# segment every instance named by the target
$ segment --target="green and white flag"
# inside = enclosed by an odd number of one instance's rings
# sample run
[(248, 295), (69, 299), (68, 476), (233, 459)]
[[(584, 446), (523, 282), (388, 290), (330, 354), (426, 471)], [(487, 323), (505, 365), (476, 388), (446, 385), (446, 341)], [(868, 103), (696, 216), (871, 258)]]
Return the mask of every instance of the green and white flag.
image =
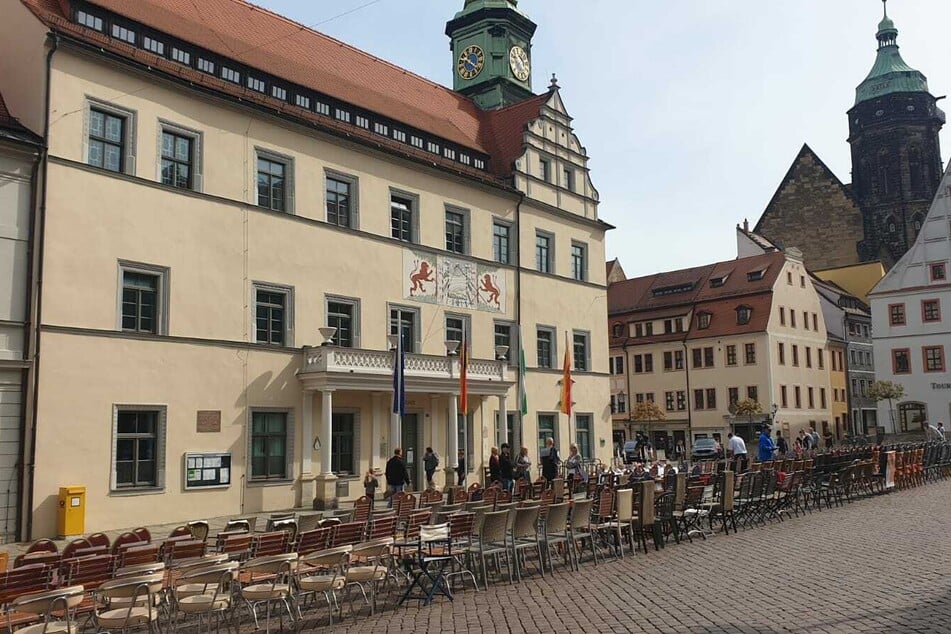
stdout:
[(519, 393), (520, 411), (523, 416), (527, 415), (528, 411), (527, 392), (525, 383), (526, 365), (524, 348), (520, 345), (519, 383), (518, 385)]

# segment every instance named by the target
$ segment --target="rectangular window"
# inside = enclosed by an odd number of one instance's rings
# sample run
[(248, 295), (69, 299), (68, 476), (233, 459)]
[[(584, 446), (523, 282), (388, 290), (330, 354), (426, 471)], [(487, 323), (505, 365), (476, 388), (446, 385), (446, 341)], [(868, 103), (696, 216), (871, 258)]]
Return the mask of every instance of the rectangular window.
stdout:
[(593, 459), (592, 428), (592, 416), (587, 414), (579, 414), (575, 416), (576, 438), (576, 443), (580, 456), (585, 459)]
[(452, 211), (447, 209), (445, 212), (445, 224), (446, 250), (455, 253), (462, 254), (466, 252), (466, 215), (458, 211)]
[(164, 411), (160, 409), (150, 409), (135, 407), (115, 407), (113, 483), (114, 490), (125, 490), (141, 488), (154, 488), (164, 486), (161, 475), (164, 470)]
[(796, 328), (796, 314), (795, 310), (790, 309), (790, 327), (795, 328)]
[(310, 97), (304, 95), (298, 94), (295, 97), (295, 104), (300, 107), (304, 109), (310, 110), (311, 106), (311, 101)]
[(805, 359), (807, 368), (812, 368), (812, 360), (811, 347), (806, 346), (805, 349)]
[(486, 166), (485, 160), (484, 160), (480, 158), (475, 158), (474, 161), (474, 166), (478, 169), (483, 170), (487, 167)]
[(589, 371), (589, 334), (584, 332), (573, 331), (573, 353), (574, 369), (583, 372)]
[(247, 78), (247, 87), (250, 89), (261, 93), (265, 92), (265, 82), (261, 79), (249, 76)]
[(554, 330), (547, 328), (537, 328), (537, 367), (542, 368), (554, 368), (555, 351)]
[(291, 290), (287, 288), (255, 285), (255, 342), (277, 346), (292, 345), (289, 336), (291, 308), (290, 309)]
[[(393, 129), (392, 134), (393, 138), (399, 142), (406, 143), (407, 139), (407, 135), (405, 131), (396, 129)], [(465, 155), (462, 156), (467, 160), (461, 161), (467, 164), (469, 157)]]
[(677, 410), (682, 411), (686, 410), (686, 391), (677, 391)]
[(389, 310), (389, 335), (399, 335), (402, 340), (405, 352), (410, 353), (415, 353), (417, 349), (418, 317), (418, 311), (415, 309), (396, 307)]
[(575, 174), (573, 169), (566, 166), (563, 170), (563, 187), (570, 191), (574, 191), (575, 187), (574, 178)]
[(288, 414), (284, 412), (273, 412), (253, 411), (252, 415), (250, 440), (251, 450), (250, 480), (283, 480), (288, 478), (288, 456), (289, 452), (288, 433)]
[(467, 331), (467, 325), (465, 319), (460, 316), (446, 314), (445, 319), (445, 341), (459, 342), (461, 344)]
[(556, 425), (557, 415), (553, 414), (540, 414), (538, 416), (537, 443), (539, 454), (546, 448), (546, 443), (548, 438), (552, 438), (555, 442), (555, 446), (559, 445), (556, 430)]
[(358, 458), (356, 454), (357, 426), (355, 413), (348, 413), (334, 412), (332, 416), (331, 449), (331, 469), (333, 473), (340, 475), (351, 475), (358, 474)]
[(326, 303), (327, 317), (327, 326), (336, 328), (336, 332), (333, 336), (333, 340), (336, 346), (349, 348), (358, 347), (358, 300), (335, 298), (328, 298)]
[(287, 166), (285, 162), (275, 160), (269, 157), (263, 157), (259, 156), (257, 160), (257, 178), (258, 206), (277, 211), (287, 211), (286, 202), (286, 178)]
[(793, 344), (792, 347), (792, 366), (799, 366), (799, 352), (798, 345)]
[(164, 56), (165, 47), (164, 43), (148, 36), (145, 36), (143, 40), (143, 48), (160, 56)]
[(663, 362), (665, 371), (671, 371), (673, 368), (673, 353), (670, 351), (665, 351), (663, 354)]
[(782, 342), (778, 342), (778, 363), (781, 365), (785, 365), (785, 344)]
[(389, 133), (389, 129), (387, 125), (382, 123), (378, 122), (374, 124), (374, 132), (387, 137)]
[(424, 140), (420, 137), (415, 135), (411, 135), (410, 140), (410, 144), (415, 147), (420, 149), (424, 149)]
[(700, 348), (693, 348), (692, 351), (692, 367), (696, 369), (697, 368), (701, 368), (703, 365), (703, 350)]
[(100, 18), (83, 11), (77, 11), (76, 18), (77, 23), (101, 32), (103, 31), (103, 20)]
[(818, 331), (818, 322), (817, 315), (816, 313), (812, 313), (812, 327), (814, 331)]
[(694, 410), (700, 410), (704, 409), (704, 389), (694, 389)]
[(88, 164), (114, 172), (124, 172), (125, 164), (127, 129), (127, 117), (119, 115), (96, 108), (90, 108), (89, 117), (88, 150)]
[(814, 400), (814, 387), (807, 387), (808, 406), (810, 410), (815, 407)]
[(820, 388), (820, 409), (826, 409), (827, 405), (827, 396), (825, 388)]
[(171, 56), (173, 60), (185, 65), (191, 65), (191, 53), (183, 50), (173, 46)]
[(781, 327), (786, 325), (786, 318), (785, 307), (780, 306), (779, 309), (780, 323)]
[(348, 111), (340, 108), (336, 108), (334, 112), (335, 119), (348, 123), (350, 123), (351, 119), (351, 113)]
[(639, 354), (633, 356), (634, 364), (634, 373), (643, 373), (644, 369), (643, 368), (643, 356)]
[(583, 244), (573, 242), (571, 246), (571, 269), (573, 279), (580, 281), (586, 281), (587, 277), (587, 247)]
[(440, 148), (439, 144), (432, 141), (427, 141), (427, 149), (430, 153), (439, 154), (440, 152)]
[(674, 353), (674, 370), (684, 370), (684, 351), (680, 350), (676, 350)]
[(121, 301), (121, 327), (123, 331), (145, 333), (162, 334), (163, 321), (161, 311), (161, 303), (164, 298), (163, 280), (164, 276), (162, 273), (122, 266), (121, 270), (122, 278)]
[(507, 224), (499, 222), (493, 222), (493, 257), (496, 262), (508, 265), (511, 261), (511, 227)]
[(787, 387), (783, 384), (780, 388), (780, 392), (781, 408), (788, 408), (788, 400)]
[(800, 286), (803, 288), (805, 288), (806, 284), (805, 283), (805, 276), (800, 276)]
[(673, 391), (666, 391), (665, 394), (665, 409), (668, 411), (674, 411), (675, 406), (675, 402), (674, 400), (675, 396)]
[(194, 165), (195, 161), (194, 150), (195, 138), (177, 133), (163, 130), (162, 135), (161, 168), (161, 179), (163, 184), (184, 189), (192, 189), (194, 182)]
[(936, 299), (931, 300), (922, 300), (922, 322), (937, 322), (941, 320), (940, 307), (940, 302)]
[(715, 363), (714, 356), (714, 347), (707, 347), (703, 349), (704, 355), (704, 367), (711, 368), (709, 367), (714, 367)]
[(136, 33), (132, 30), (114, 23), (112, 29), (112, 36), (120, 40), (133, 45), (136, 45)]
[(536, 232), (536, 268), (539, 272), (548, 273), (553, 273), (552, 258), (552, 235)]
[(409, 198), (396, 195), (391, 195), (391, 233), (392, 237), (398, 240), (406, 242), (415, 242), (415, 205), (413, 200)]
[(551, 182), (551, 164), (548, 159), (540, 158), (539, 163), (540, 172), (539, 176), (543, 181), (547, 182)]
[[(469, 165), (471, 164), (471, 158), (468, 154), (462, 153), (461, 153), (459, 157), (459, 160), (462, 164)], [(404, 137), (403, 141), (405, 142), (405, 134)]]
[(272, 86), (271, 93), (273, 97), (283, 101), (287, 101), (287, 92), (285, 88), (278, 86)]
[(360, 115), (356, 115), (355, 120), (355, 124), (359, 127), (366, 129), (369, 129), (370, 125), (370, 121), (367, 117)]
[(748, 343), (744, 345), (745, 351), (745, 364), (747, 365), (756, 364), (756, 350), (755, 343)]
[(924, 372), (945, 372), (944, 346), (931, 346), (923, 348), (924, 368)]
[(726, 345), (726, 366), (737, 366), (737, 345)]
[(221, 69), (221, 78), (228, 81), (238, 84), (240, 83), (240, 72), (234, 69), (228, 67), (222, 66)]
[(708, 388), (706, 391), (706, 403), (707, 409), (716, 409), (716, 392), (715, 388)]
[(795, 409), (801, 409), (802, 405), (801, 394), (801, 390), (800, 386), (795, 386), (794, 389)]
[(356, 179), (334, 174), (334, 175), (327, 174), (326, 179), (326, 219), (328, 223), (342, 227), (355, 228), (356, 195)]
[(450, 160), (455, 160), (456, 156), (456, 151), (453, 149), (444, 146), (443, 153), (444, 157)]
[(197, 64), (198, 69), (206, 73), (214, 75), (216, 71), (215, 70), (215, 63), (207, 59), (199, 57)]
[(820, 348), (821, 349), (817, 349), (817, 354), (818, 368), (820, 369), (824, 369), (824, 350)]
[(747, 386), (747, 398), (753, 401), (758, 402), (758, 386)]
[(330, 116), (331, 110), (329, 104), (319, 101), (315, 101), (315, 112), (322, 115), (326, 116)]
[(931, 281), (944, 281), (947, 279), (946, 268), (944, 263), (935, 263), (930, 265), (930, 273)]
[(792, 285), (793, 283), (793, 277), (792, 272), (787, 272), (787, 283), (788, 285)]
[(809, 330), (809, 314), (807, 311), (803, 311), (803, 327), (805, 330)]
[(624, 373), (624, 356), (617, 356), (615, 357), (611, 357), (609, 362), (611, 374), (620, 375)]
[(735, 405), (739, 400), (739, 389), (735, 387), (729, 387), (728, 390), (728, 395), (729, 405)]

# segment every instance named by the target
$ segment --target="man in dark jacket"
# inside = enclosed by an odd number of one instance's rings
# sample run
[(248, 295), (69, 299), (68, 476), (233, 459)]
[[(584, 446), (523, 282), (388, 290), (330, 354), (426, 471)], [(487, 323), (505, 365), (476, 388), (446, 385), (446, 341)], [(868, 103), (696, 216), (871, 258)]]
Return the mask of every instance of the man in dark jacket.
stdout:
[(557, 477), (558, 469), (560, 462), (560, 458), (554, 444), (553, 438), (549, 437), (546, 441), (546, 446), (541, 455), (542, 475), (549, 483)]
[(510, 451), (510, 446), (506, 443), (501, 444), (501, 454), (499, 460), (499, 474), (502, 484), (503, 489), (512, 492), (514, 481), (514, 465)]
[(402, 448), (395, 448), (393, 456), (387, 461), (385, 471), (386, 480), (389, 487), (391, 496), (397, 492), (403, 491), (409, 480), (409, 475), (405, 464), (402, 458)]

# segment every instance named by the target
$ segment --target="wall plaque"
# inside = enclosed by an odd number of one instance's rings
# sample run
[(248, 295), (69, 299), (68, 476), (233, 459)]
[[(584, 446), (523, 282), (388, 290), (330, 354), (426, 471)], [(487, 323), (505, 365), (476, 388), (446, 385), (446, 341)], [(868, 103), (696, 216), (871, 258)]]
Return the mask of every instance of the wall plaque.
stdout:
[(199, 433), (216, 433), (221, 431), (221, 410), (209, 410), (201, 411), (197, 411), (197, 422), (196, 431)]

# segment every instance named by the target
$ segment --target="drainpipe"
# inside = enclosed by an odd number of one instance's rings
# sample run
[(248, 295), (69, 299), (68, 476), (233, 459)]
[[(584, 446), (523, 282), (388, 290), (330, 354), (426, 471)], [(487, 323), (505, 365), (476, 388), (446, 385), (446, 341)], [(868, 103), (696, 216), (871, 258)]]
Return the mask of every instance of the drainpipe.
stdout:
[[(519, 349), (511, 354), (518, 354), (517, 365), (519, 369), (517, 373), (517, 406), (518, 414), (517, 418), (518, 440), (516, 444), (513, 437), (513, 444), (519, 447), (524, 446), (524, 422), (522, 416), (522, 401), (523, 397), (521, 383), (521, 373), (526, 370), (522, 366), (522, 351), (524, 347), (523, 331), (521, 319), (522, 313), (522, 297), (521, 288), (522, 278), (521, 274), (522, 264), (522, 250), (519, 245), (521, 241), (521, 208), (527, 196), (520, 191), (515, 215), (516, 243), (516, 268), (515, 272), (516, 290), (516, 307), (515, 320), (517, 325)], [(500, 423), (507, 429), (507, 412), (501, 412)], [(516, 430), (512, 429), (514, 437)]]
[(685, 451), (689, 454), (692, 450), (692, 421), (690, 384), (689, 369), (689, 359), (686, 334), (682, 344), (684, 351), (684, 367), (686, 382), (686, 388), (685, 399), (687, 410), (688, 436)]
[(51, 87), (51, 71), (53, 57), (58, 48), (59, 36), (52, 32), (49, 38), (52, 45), (47, 55), (45, 85), (45, 104), (42, 158), (41, 157), (42, 187), (38, 215), (36, 220), (37, 232), (36, 276), (34, 282), (36, 297), (36, 313), (32, 315), (35, 332), (35, 339), (33, 359), (33, 407), (30, 435), (31, 442), (29, 462), (25, 467), (29, 483), (28, 487), (27, 518), (25, 540), (31, 540), (33, 536), (33, 518), (36, 445), (38, 415), (37, 415), (39, 383), (42, 302), (43, 295), (42, 291), (45, 248), (45, 226), (48, 183), (48, 151), (50, 127)]

